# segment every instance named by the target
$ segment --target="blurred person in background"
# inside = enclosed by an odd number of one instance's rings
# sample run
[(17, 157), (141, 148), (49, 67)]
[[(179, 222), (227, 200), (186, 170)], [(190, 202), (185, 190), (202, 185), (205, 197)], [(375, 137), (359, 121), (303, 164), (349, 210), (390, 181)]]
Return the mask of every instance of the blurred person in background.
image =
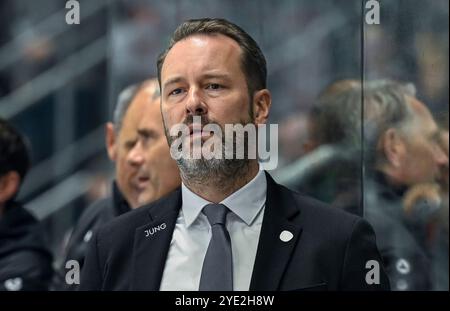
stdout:
[[(106, 145), (109, 157), (115, 164), (115, 180), (112, 186), (112, 195), (92, 204), (83, 214), (74, 229), (67, 247), (64, 264), (69, 260), (77, 260), (81, 267), (83, 266), (86, 247), (91, 238), (93, 233), (97, 228), (115, 217), (158, 199), (178, 187), (180, 183), (178, 168), (175, 161), (171, 158), (165, 137), (159, 104), (160, 99), (158, 81), (154, 79), (145, 81), (141, 84), (129, 86), (121, 92), (114, 113), (114, 123), (109, 122), (106, 126)], [(56, 289), (76, 290), (77, 284), (69, 285), (64, 281), (67, 269), (63, 266), (58, 274)]]
[(309, 151), (304, 148), (309, 135), (308, 128), (308, 119), (306, 113), (298, 111), (299, 112), (294, 112), (280, 122), (279, 127), (279, 133), (280, 155), (278, 166), (282, 167), (292, 163), (302, 157)]
[[(448, 248), (448, 237), (443, 239), (444, 234), (432, 232), (445, 230), (445, 220), (436, 225), (436, 219), (445, 219), (445, 190), (445, 177), (448, 172), (448, 154), (444, 153), (446, 131), (440, 130), (427, 107), (415, 97), (414, 85), (385, 80), (375, 80), (362, 83), (356, 80), (341, 80), (333, 83), (322, 92), (309, 115), (308, 136), (304, 149), (311, 152), (291, 166), (286, 167), (282, 176), (289, 185), (350, 212), (364, 215), (374, 227), (377, 237), (377, 242), (394, 290), (428, 290), (448, 287)], [(364, 86), (364, 118), (362, 118), (361, 94)], [(367, 168), (363, 177), (361, 164)], [(364, 152), (364, 164), (361, 163), (361, 152)], [(361, 185), (362, 179), (364, 183), (364, 198)]]
[[(408, 190), (404, 197), (403, 201), (408, 220), (413, 223), (424, 232), (423, 238), (424, 244), (429, 251), (431, 259), (432, 287), (433, 290), (449, 290), (449, 184), (449, 169), (448, 165), (442, 165), (440, 175), (436, 182), (428, 182), (420, 183)], [(448, 159), (449, 150), (448, 112), (442, 118), (438, 118), (440, 128), (437, 140)]]
[[(358, 202), (361, 198), (360, 194), (361, 164), (360, 160), (361, 142), (361, 104), (349, 97), (355, 96), (347, 91), (361, 86), (357, 80), (340, 80), (332, 83), (323, 90), (307, 115), (306, 125), (302, 134), (298, 136), (297, 143), (302, 145), (300, 149), (305, 153), (294, 162), (278, 171), (277, 176), (280, 182), (289, 187), (314, 197), (333, 206), (346, 209), (350, 212), (362, 216), (361, 206), (357, 204), (348, 204), (348, 202)], [(280, 130), (280, 135), (284, 134)]]
[(426, 105), (416, 98), (416, 91), (414, 85), (385, 80), (376, 80), (364, 84), (364, 97), (365, 117), (364, 121), (367, 173), (365, 183), (365, 215), (376, 231), (378, 243), (393, 290), (428, 290), (437, 289), (432, 265), (443, 260), (436, 257), (435, 249), (431, 246), (434, 242), (429, 229), (440, 209), (439, 204), (421, 204), (421, 197), (426, 201), (433, 197), (421, 196), (411, 199), (411, 194), (424, 185), (431, 188), (440, 187), (444, 170), (448, 169), (448, 156), (444, 151), (441, 144), (441, 131)]
[(42, 228), (35, 218), (15, 199), (23, 182), (30, 165), (30, 159), (24, 139), (13, 127), (4, 120), (0, 119), (0, 290), (14, 291), (23, 290), (48, 290), (53, 273), (51, 264), (52, 258), (50, 251), (46, 248)]

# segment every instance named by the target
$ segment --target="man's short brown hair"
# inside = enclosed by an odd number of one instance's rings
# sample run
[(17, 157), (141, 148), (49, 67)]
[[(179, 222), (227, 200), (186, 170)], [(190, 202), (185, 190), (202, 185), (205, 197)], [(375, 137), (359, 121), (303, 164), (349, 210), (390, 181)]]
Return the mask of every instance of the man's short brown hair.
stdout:
[(238, 43), (242, 50), (241, 65), (243, 71), (246, 77), (247, 87), (251, 96), (255, 91), (266, 88), (267, 72), (266, 61), (264, 56), (258, 45), (251, 36), (238, 26), (224, 19), (214, 18), (204, 18), (202, 19), (192, 19), (185, 22), (178, 26), (171, 38), (168, 48), (158, 57), (157, 66), (158, 79), (161, 87), (161, 70), (166, 56), (172, 47), (178, 42), (191, 36), (200, 34), (205, 35), (215, 35), (220, 34), (229, 37)]

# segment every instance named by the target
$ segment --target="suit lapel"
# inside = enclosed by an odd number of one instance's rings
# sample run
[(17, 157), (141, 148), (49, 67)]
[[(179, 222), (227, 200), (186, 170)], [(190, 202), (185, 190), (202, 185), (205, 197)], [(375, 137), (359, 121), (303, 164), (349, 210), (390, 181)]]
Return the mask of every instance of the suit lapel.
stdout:
[(169, 247), (181, 204), (181, 190), (178, 189), (165, 198), (153, 204), (149, 210), (150, 222), (136, 229), (133, 250), (133, 268), (131, 284), (131, 290), (148, 290), (155, 291), (159, 290), (161, 280)]
[(299, 223), (299, 217), (300, 211), (290, 192), (284, 188), (276, 184), (269, 174), (266, 174), (267, 180), (267, 196), (265, 209), (265, 213), (261, 230), (255, 262), (250, 286), (250, 290), (260, 290), (265, 291), (278, 290), (282, 277), (301, 234), (302, 229)]

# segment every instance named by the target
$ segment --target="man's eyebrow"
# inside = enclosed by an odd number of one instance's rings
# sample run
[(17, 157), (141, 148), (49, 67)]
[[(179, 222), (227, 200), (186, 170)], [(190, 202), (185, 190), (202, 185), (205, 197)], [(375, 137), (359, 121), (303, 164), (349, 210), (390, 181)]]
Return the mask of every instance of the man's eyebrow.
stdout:
[(173, 78), (172, 78), (168, 80), (163, 84), (164, 88), (167, 87), (172, 84), (178, 83), (184, 80), (183, 79), (182, 77), (175, 77)]
[(134, 143), (135, 145), (138, 139), (137, 137), (132, 138), (134, 139), (129, 139), (125, 140), (124, 145), (128, 147), (130, 147), (134, 145)]
[(231, 79), (229, 75), (228, 74), (212, 73), (207, 73), (203, 75), (202, 74), (202, 78), (207, 79), (213, 79), (215, 78), (229, 80)]
[(144, 128), (140, 128), (142, 129), (138, 129), (137, 132), (139, 136), (148, 137), (152, 136), (156, 136), (156, 131), (152, 129)]

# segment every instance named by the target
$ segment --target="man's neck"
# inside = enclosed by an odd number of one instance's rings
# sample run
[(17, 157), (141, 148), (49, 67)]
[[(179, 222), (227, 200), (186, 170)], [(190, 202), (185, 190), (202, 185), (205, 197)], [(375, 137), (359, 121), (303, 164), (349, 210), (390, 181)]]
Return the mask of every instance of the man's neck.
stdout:
[(213, 180), (205, 180), (201, 182), (192, 182), (191, 180), (187, 180), (183, 179), (183, 182), (186, 186), (190, 190), (199, 196), (210, 202), (214, 203), (218, 203), (222, 201), (229, 196), (244, 186), (254, 178), (257, 174), (259, 170), (259, 164), (255, 161), (249, 163), (248, 169), (240, 176), (234, 176), (230, 179), (220, 178), (220, 176), (216, 176)]

